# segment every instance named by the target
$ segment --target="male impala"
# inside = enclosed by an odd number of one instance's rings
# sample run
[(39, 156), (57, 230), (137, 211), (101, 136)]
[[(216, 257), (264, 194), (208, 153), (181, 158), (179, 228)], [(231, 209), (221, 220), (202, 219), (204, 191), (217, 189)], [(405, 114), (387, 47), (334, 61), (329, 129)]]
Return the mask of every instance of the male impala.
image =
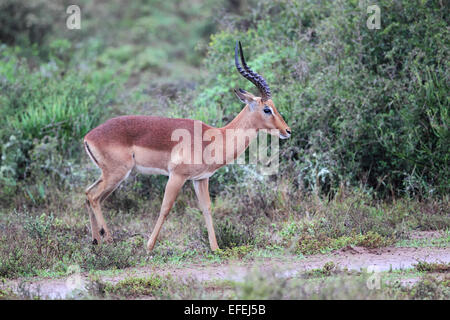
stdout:
[[(179, 192), (186, 180), (193, 180), (194, 188), (206, 222), (211, 250), (218, 250), (211, 214), (208, 186), (209, 178), (216, 170), (243, 153), (256, 134), (247, 135), (243, 144), (235, 146), (236, 133), (252, 130), (256, 132), (261, 129), (276, 129), (280, 138), (286, 139), (290, 137), (291, 131), (275, 107), (271, 97), (270, 90), (265, 80), (247, 66), (240, 42), (239, 45), (242, 68), (238, 60), (238, 43), (235, 45), (235, 65), (240, 74), (251, 82), (259, 89), (261, 97), (255, 96), (241, 89), (234, 91), (238, 98), (246, 105), (236, 118), (223, 128), (214, 128), (199, 121), (188, 119), (175, 119), (150, 116), (122, 116), (111, 119), (92, 130), (84, 138), (85, 149), (90, 158), (102, 171), (101, 177), (86, 190), (87, 204), (89, 210), (93, 243), (98, 244), (102, 235), (105, 242), (111, 242), (112, 238), (102, 214), (100, 205), (128, 176), (133, 169), (145, 174), (163, 174), (169, 177), (166, 187), (159, 217), (147, 244), (147, 250), (152, 251), (162, 226)], [(174, 151), (179, 144), (175, 132), (188, 134), (194, 137), (194, 143), (184, 135), (183, 139), (184, 145), (189, 142), (188, 150)], [(203, 153), (213, 154), (220, 161), (206, 161)], [(195, 140), (195, 135), (203, 137), (199, 142)], [(232, 131), (235, 135), (228, 135)]]

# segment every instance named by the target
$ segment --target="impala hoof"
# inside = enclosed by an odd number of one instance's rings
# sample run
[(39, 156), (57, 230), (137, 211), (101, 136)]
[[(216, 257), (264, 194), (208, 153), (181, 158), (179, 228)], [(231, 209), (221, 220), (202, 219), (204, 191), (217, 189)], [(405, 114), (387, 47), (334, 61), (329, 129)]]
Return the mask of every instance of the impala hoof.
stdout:
[(152, 251), (154, 247), (154, 243), (153, 243), (149, 240), (147, 244), (147, 251), (150, 252)]

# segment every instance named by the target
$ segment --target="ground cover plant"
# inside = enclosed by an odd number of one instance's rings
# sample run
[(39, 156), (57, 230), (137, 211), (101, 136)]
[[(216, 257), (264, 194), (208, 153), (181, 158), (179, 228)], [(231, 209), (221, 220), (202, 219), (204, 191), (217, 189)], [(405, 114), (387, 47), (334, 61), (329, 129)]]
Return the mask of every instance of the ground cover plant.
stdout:
[[(368, 29), (366, 1), (321, 1), (293, 0), (191, 1), (169, 2), (140, 0), (123, 7), (120, 1), (78, 1), (83, 14), (81, 30), (66, 29), (66, 1), (0, 1), (0, 139), (0, 279), (4, 281), (68, 276), (73, 265), (88, 274), (122, 272), (131, 268), (209, 266), (243, 263), (268, 259), (301, 259), (351, 248), (373, 250), (381, 248), (426, 248), (431, 251), (448, 248), (450, 220), (449, 176), (449, 8), (439, 1), (374, 1), (381, 11), (381, 29)], [(87, 132), (105, 120), (117, 115), (141, 114), (198, 119), (216, 127), (228, 123), (241, 109), (231, 90), (237, 88), (253, 90), (234, 69), (233, 50), (236, 39), (245, 44), (247, 60), (270, 84), (276, 105), (292, 130), (291, 139), (280, 141), (280, 165), (276, 175), (263, 176), (255, 165), (229, 165), (219, 170), (210, 180), (214, 223), (220, 250), (214, 253), (209, 250), (207, 233), (192, 186), (185, 184), (150, 256), (144, 247), (158, 216), (167, 177), (132, 174), (105, 203), (105, 215), (115, 243), (92, 247), (84, 189), (98, 177), (99, 172), (84, 153), (82, 139)], [(274, 299), (331, 298), (448, 299), (448, 261), (420, 261), (410, 268), (421, 274), (413, 286), (386, 284), (382, 291), (366, 290), (366, 275), (341, 272), (330, 264), (299, 277), (276, 282), (275, 275), (239, 281), (205, 282), (190, 279), (186, 284), (161, 275), (155, 278), (135, 277), (111, 285), (100, 278), (90, 292), (92, 298), (135, 298), (141, 295), (159, 298), (205, 298)], [(27, 295), (1, 289), (0, 298), (23, 298)]]

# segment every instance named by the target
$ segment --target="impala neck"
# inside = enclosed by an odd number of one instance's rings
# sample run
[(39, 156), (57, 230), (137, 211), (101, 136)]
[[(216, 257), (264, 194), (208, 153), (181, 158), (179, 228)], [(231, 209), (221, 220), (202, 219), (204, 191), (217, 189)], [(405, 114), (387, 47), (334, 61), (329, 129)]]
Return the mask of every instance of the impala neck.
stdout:
[(230, 123), (220, 129), (226, 130), (227, 129), (256, 129), (255, 125), (253, 123), (251, 115), (252, 111), (250, 109), (248, 105), (246, 105), (241, 111)]
[[(247, 104), (238, 115), (228, 124), (219, 130), (222, 130), (225, 138), (225, 145), (233, 145), (233, 152), (226, 155), (233, 155), (232, 159), (227, 157), (227, 162), (234, 160), (245, 151), (250, 143), (256, 138), (258, 129), (253, 121), (252, 112)], [(244, 143), (239, 143), (226, 141), (230, 139), (235, 140), (234, 135), (242, 138), (242, 134), (246, 136), (244, 141)]]

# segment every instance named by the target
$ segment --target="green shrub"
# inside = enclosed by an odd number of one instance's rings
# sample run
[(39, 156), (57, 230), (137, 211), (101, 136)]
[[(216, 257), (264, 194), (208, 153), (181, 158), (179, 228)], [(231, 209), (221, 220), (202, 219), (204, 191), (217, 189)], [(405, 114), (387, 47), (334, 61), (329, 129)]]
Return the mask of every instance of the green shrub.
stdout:
[(212, 37), (206, 62), (210, 75), (199, 88), (192, 116), (215, 125), (223, 125), (242, 108), (230, 90), (240, 86), (256, 93), (255, 88), (237, 73), (233, 64), (233, 48), (237, 38), (242, 42), (250, 66), (265, 77), (272, 89), (275, 104), (292, 128), (293, 135), (290, 140), (282, 143), (281, 150), (289, 150), (281, 163), (281, 170), (288, 170), (301, 188), (333, 194), (341, 184), (365, 187), (383, 198), (397, 194), (424, 197), (448, 194), (449, 163), (448, 62), (446, 44), (450, 39), (446, 19), (448, 8), (435, 1), (376, 1), (381, 9), (382, 23), (380, 31), (366, 28), (366, 3), (355, 1), (324, 1), (320, 6), (305, 0), (285, 1), (264, 1), (254, 9), (254, 14), (236, 18), (237, 22), (224, 28)]
[[(248, 226), (240, 224), (232, 223), (228, 218), (222, 221), (218, 221), (215, 225), (215, 229), (216, 237), (219, 248), (223, 249), (244, 246), (253, 243), (253, 235), (250, 228)], [(202, 240), (205, 244), (209, 246), (208, 235), (206, 228), (202, 228)]]
[[(104, 106), (109, 104), (114, 95), (113, 83), (106, 85), (91, 78), (89, 74), (77, 72), (77, 70), (65, 71), (53, 63), (43, 64), (39, 70), (30, 69), (26, 62), (17, 55), (14, 48), (0, 46), (0, 110), (3, 116), (0, 120), (0, 137), (4, 142), (1, 147), (0, 174), (0, 198), (6, 202), (11, 201), (10, 195), (20, 190), (22, 195), (31, 199), (33, 203), (46, 196), (45, 190), (53, 184), (62, 188), (69, 186), (68, 179), (73, 184), (73, 173), (74, 165), (83, 159), (79, 156), (82, 149), (82, 137), (100, 122)], [(22, 184), (40, 190), (32, 191), (22, 188)]]
[(135, 297), (144, 295), (147, 296), (161, 296), (166, 289), (167, 285), (166, 283), (168, 280), (160, 276), (152, 276), (147, 278), (130, 278), (122, 280), (115, 284), (107, 284), (103, 291), (107, 294), (124, 297)]
[(0, 277), (15, 278), (21, 276), (33, 276), (44, 270), (56, 272), (64, 272), (68, 261), (79, 264), (77, 253), (80, 252), (80, 244), (76, 239), (73, 234), (68, 233), (61, 221), (52, 214), (49, 215), (44, 213), (38, 216), (32, 215), (27, 212), (16, 217), (22, 222), (20, 225), (11, 222), (1, 227), (4, 231), (0, 237)]
[(424, 261), (418, 261), (418, 263), (414, 265), (414, 267), (417, 271), (422, 272), (429, 272), (446, 273), (450, 271), (450, 263), (438, 262), (432, 263)]
[(139, 250), (142, 254), (142, 244), (139, 245), (139, 248), (134, 244), (126, 242), (120, 242), (113, 244), (104, 244), (96, 246), (89, 246), (84, 248), (83, 253), (83, 260), (82, 267), (87, 270), (123, 269), (134, 266), (138, 263), (143, 256), (139, 254)]
[(409, 292), (410, 297), (415, 300), (448, 300), (450, 297), (450, 288), (447, 281), (443, 281), (431, 276), (427, 275), (422, 277), (419, 282), (414, 285), (414, 287), (409, 290), (404, 290)]
[(242, 259), (252, 251), (252, 246), (248, 245), (241, 245), (243, 246), (225, 247), (225, 249), (220, 248), (215, 251), (214, 250), (214, 254), (226, 259)]
[(0, 4), (0, 24), (2, 27), (0, 31), (0, 42), (10, 44), (27, 44), (31, 43), (42, 44), (47, 36), (53, 31), (54, 24), (53, 22), (64, 9), (62, 5), (61, 1), (38, 0), (34, 1), (12, 0), (3, 0)]
[(330, 261), (324, 264), (322, 268), (317, 269), (313, 269), (305, 273), (305, 277), (309, 278), (320, 277), (329, 277), (329, 276), (337, 274), (339, 271), (337, 267), (334, 262)]

